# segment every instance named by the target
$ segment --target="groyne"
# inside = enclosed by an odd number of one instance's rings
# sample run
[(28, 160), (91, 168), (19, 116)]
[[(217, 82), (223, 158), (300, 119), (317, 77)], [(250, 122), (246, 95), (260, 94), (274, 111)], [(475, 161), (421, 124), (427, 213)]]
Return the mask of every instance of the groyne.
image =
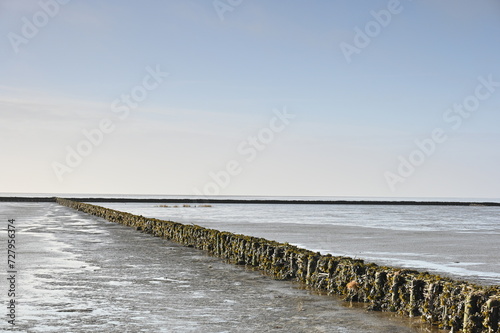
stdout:
[(202, 250), (235, 264), (252, 266), (279, 280), (295, 280), (313, 289), (341, 296), (346, 300), (367, 303), (371, 310), (396, 312), (405, 316), (418, 317), (441, 328), (455, 332), (474, 333), (479, 332), (500, 333), (500, 286), (480, 286), (464, 281), (459, 281), (424, 272), (381, 266), (371, 263), (366, 263), (362, 260), (321, 254), (284, 243), (206, 228), (139, 216), (90, 204), (58, 198), (58, 203), (83, 212), (132, 227), (143, 232), (174, 241), (184, 245)]

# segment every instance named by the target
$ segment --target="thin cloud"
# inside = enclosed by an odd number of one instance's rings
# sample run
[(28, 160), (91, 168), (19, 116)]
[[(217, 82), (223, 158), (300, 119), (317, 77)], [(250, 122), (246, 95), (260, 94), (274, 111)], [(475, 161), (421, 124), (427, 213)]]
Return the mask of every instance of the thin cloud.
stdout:
[(432, 10), (437, 11), (453, 19), (458, 19), (462, 21), (484, 21), (484, 14), (492, 15), (496, 15), (500, 14), (500, 3), (496, 0), (481, 0), (472, 2), (468, 0), (446, 0), (436, 1), (430, 0), (432, 1), (424, 1), (420, 4), (428, 7)]

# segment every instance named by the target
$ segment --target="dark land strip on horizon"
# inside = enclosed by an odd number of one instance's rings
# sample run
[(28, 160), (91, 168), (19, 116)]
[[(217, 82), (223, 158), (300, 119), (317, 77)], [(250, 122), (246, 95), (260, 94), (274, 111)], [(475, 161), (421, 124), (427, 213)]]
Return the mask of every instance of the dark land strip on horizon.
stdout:
[[(83, 202), (140, 203), (182, 203), (205, 204), (282, 204), (305, 205), (402, 205), (425, 206), (500, 206), (500, 202), (487, 202), (435, 201), (400, 201), (378, 200), (303, 200), (263, 199), (223, 199), (201, 198), (196, 199), (178, 198), (179, 199), (171, 198), (160, 199), (156, 198), (124, 198), (72, 197), (65, 197), (65, 199)], [(0, 202), (56, 202), (56, 197), (20, 197), (11, 196), (7, 197), (0, 197)]]

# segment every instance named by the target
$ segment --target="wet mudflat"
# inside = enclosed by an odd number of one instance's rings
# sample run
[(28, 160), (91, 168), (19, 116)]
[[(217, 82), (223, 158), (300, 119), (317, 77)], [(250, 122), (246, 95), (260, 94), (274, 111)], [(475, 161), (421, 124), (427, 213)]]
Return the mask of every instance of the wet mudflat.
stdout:
[[(0, 216), (2, 223), (0, 238), (5, 245), (7, 240), (6, 225), (8, 219), (16, 219), (16, 263), (18, 272), (16, 283), (16, 327), (11, 327), (2, 313), (0, 331), (28, 332), (291, 332), (429, 332), (429, 327), (416, 322), (386, 314), (370, 312), (356, 306), (350, 307), (335, 297), (314, 294), (291, 282), (276, 281), (255, 271), (228, 264), (219, 259), (208, 256), (203, 252), (144, 234), (129, 228), (78, 212), (54, 203), (0, 203)], [(7, 302), (6, 268), (0, 271), (0, 290), (3, 305)]]

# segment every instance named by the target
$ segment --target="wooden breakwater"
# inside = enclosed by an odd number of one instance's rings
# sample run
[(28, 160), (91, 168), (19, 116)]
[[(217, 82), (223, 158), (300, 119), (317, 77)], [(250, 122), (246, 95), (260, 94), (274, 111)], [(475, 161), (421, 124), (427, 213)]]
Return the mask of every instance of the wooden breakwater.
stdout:
[(277, 279), (297, 281), (306, 285), (310, 288), (342, 296), (347, 300), (368, 303), (370, 309), (380, 311), (390, 311), (412, 317), (419, 317), (432, 324), (452, 332), (474, 333), (479, 332), (500, 333), (500, 286), (480, 286), (464, 281), (458, 281), (423, 272), (382, 266), (356, 259), (326, 255), (299, 248), (293, 245), (201, 227), (139, 216), (94, 205), (58, 198), (58, 203), (83, 212), (107, 219), (108, 221), (120, 223), (159, 237), (163, 237), (181, 244), (206, 251), (212, 255), (225, 259), (235, 264), (255, 267)]

